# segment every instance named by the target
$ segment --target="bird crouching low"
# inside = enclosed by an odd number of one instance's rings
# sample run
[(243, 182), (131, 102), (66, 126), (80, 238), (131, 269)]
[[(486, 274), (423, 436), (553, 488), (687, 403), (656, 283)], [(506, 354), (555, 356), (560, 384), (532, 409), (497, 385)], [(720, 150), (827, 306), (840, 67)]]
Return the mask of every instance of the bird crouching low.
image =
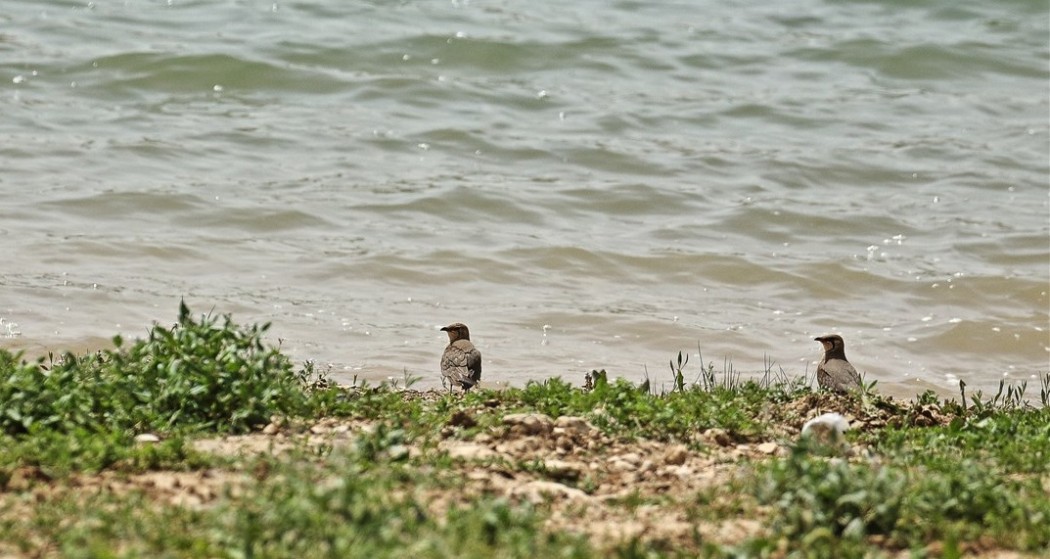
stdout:
[(863, 382), (858, 372), (846, 358), (844, 350), (844, 341), (840, 335), (828, 335), (814, 338), (822, 344), (825, 352), (823, 358), (817, 366), (816, 374), (819, 387), (825, 389), (840, 393), (844, 393), (861, 388)]
[(461, 323), (454, 323), (440, 329), (448, 333), (449, 344), (444, 350), (440, 364), (443, 383), (447, 382), (450, 393), (456, 385), (466, 392), (474, 387), (481, 379), (482, 369), (481, 353), (470, 340), (469, 328)]

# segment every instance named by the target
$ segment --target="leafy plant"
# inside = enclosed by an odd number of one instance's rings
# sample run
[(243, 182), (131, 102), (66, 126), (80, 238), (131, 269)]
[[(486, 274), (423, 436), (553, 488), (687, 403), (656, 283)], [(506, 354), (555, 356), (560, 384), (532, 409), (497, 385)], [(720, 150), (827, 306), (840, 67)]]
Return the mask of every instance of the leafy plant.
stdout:
[(671, 371), (674, 376), (674, 389), (680, 392), (684, 392), (685, 388), (685, 383), (683, 369), (688, 364), (689, 358), (689, 354), (687, 353), (683, 356), (683, 352), (679, 351), (677, 358), (677, 367), (673, 359), (669, 364)]
[[(853, 463), (840, 459), (827, 459), (809, 452), (805, 439), (794, 447), (788, 458), (760, 465), (755, 494), (760, 503), (774, 505), (774, 531), (786, 537), (792, 547), (817, 556), (837, 556), (877, 535), (902, 547), (935, 540), (958, 538), (969, 542), (983, 537), (1022, 549), (1041, 549), (1050, 544), (1050, 530), (1044, 521), (1050, 518), (1050, 501), (1043, 494), (1038, 478), (1009, 478), (992, 462), (974, 460), (980, 448), (959, 448), (950, 438), (926, 445), (914, 435), (907, 440), (895, 439), (895, 447), (884, 446), (879, 449), (894, 457), (892, 463)], [(992, 454), (1012, 454), (1014, 450), (990, 448)], [(945, 436), (943, 430), (925, 440), (934, 441)], [(973, 439), (986, 441), (990, 432)], [(1039, 470), (1046, 471), (1045, 458)], [(1031, 433), (1021, 440), (1033, 440)]]
[(313, 409), (302, 375), (278, 349), (266, 345), (263, 339), (270, 325), (236, 326), (228, 315), (220, 321), (210, 315), (194, 320), (184, 302), (179, 309), (178, 323), (172, 328), (153, 326), (146, 340), (139, 340), (126, 347), (120, 336), (113, 339), (115, 348), (83, 356), (68, 354), (57, 360), (24, 363), (20, 355), (0, 350), (0, 374), (7, 379), (0, 387), (0, 431), (15, 434), (47, 430), (70, 432), (79, 429), (105, 431), (125, 429), (134, 431), (163, 430), (186, 427), (224, 431), (244, 431), (267, 422), (272, 415), (301, 415)]
[(780, 532), (797, 541), (807, 540), (809, 546), (820, 540), (830, 544), (837, 538), (859, 539), (871, 534), (883, 534), (891, 532), (900, 516), (903, 501), (901, 492), (907, 480), (901, 473), (891, 469), (852, 465), (840, 459), (827, 459), (810, 455), (804, 441), (795, 447), (788, 459), (770, 464), (766, 471), (764, 484), (758, 488), (759, 500), (775, 504)]

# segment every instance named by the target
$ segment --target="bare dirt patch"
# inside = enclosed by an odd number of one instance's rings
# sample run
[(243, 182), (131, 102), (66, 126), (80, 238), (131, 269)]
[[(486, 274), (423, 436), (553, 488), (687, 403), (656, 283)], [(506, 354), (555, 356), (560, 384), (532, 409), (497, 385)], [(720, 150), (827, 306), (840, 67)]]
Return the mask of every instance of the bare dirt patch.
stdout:
[(465, 500), (480, 494), (495, 495), (546, 507), (551, 511), (550, 529), (565, 529), (586, 535), (600, 549), (626, 540), (639, 539), (654, 545), (678, 546), (695, 544), (698, 539), (733, 544), (756, 535), (762, 527), (757, 521), (743, 519), (708, 521), (689, 517), (688, 507), (700, 492), (730, 483), (741, 471), (741, 462), (762, 459), (785, 452), (782, 446), (774, 441), (736, 445), (718, 429), (698, 435), (704, 446), (648, 440), (624, 440), (607, 436), (582, 417), (565, 416), (553, 418), (540, 414), (516, 414), (505, 416), (502, 425), (464, 441), (451, 436), (437, 446), (454, 458), (468, 483), (460, 499)]

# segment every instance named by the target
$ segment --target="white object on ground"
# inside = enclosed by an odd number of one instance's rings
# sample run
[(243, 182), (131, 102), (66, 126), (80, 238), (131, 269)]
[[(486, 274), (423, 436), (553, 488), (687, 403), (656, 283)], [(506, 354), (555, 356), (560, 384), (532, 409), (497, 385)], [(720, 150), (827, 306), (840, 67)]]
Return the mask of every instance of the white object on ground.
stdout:
[(806, 422), (802, 429), (802, 436), (810, 438), (817, 442), (830, 445), (839, 444), (843, 443), (845, 433), (850, 427), (848, 420), (840, 414), (831, 412), (823, 414)]

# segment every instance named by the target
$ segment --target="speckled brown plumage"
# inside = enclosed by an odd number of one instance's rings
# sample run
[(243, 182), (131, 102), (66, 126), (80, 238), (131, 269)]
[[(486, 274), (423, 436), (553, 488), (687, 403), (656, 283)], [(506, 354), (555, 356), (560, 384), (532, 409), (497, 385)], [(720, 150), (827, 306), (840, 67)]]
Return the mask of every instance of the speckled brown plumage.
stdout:
[(836, 392), (843, 393), (860, 387), (862, 382), (859, 374), (846, 358), (844, 350), (844, 341), (840, 335), (829, 335), (815, 338), (815, 340), (821, 342), (825, 351), (824, 357), (817, 366), (817, 384), (822, 388)]
[(461, 323), (454, 323), (440, 329), (448, 334), (450, 343), (445, 349), (441, 359), (441, 372), (444, 379), (448, 382), (450, 391), (457, 386), (466, 391), (475, 386), (481, 380), (482, 365), (480, 351), (472, 344), (467, 326)]

